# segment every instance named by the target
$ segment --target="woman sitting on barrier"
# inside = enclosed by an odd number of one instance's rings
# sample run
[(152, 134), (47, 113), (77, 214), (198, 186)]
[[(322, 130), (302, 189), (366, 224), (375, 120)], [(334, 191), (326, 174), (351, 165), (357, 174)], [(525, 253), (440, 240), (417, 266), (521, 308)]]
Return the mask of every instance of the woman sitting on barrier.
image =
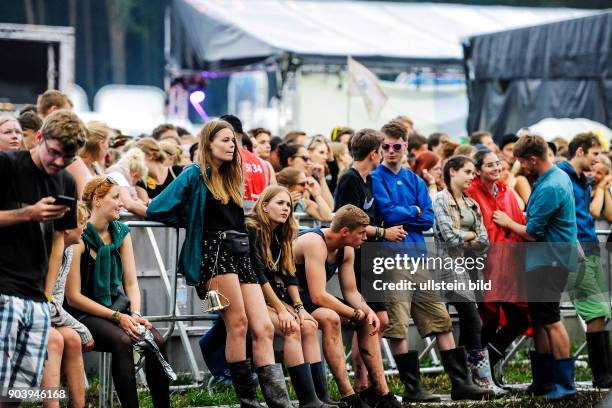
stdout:
[[(444, 166), (443, 174), (446, 188), (438, 193), (433, 202), (433, 207), (435, 216), (434, 235), (438, 257), (455, 259), (458, 265), (475, 264), (486, 252), (488, 244), (487, 232), (484, 226), (480, 209), (477, 203), (464, 193), (475, 176), (475, 168), (473, 160), (466, 156), (458, 155), (450, 158)], [(475, 291), (469, 288), (470, 282), (476, 282), (482, 278), (476, 266), (470, 268), (457, 266), (453, 269), (442, 268), (438, 273), (439, 280), (449, 283), (458, 283), (463, 285), (455, 285), (456, 290), (449, 290), (441, 294), (456, 308), (459, 318), (459, 346), (465, 346), (468, 352), (468, 363), (475, 383), (483, 388), (490, 390), (492, 394), (503, 393), (501, 389), (495, 386), (492, 380), (487, 349), (482, 347), (481, 336), (482, 323), (477, 310)]]
[[(251, 250), (251, 262), (260, 282), (276, 334), (284, 338), (284, 360), (299, 401), (300, 408), (332, 408), (319, 399), (316, 391), (327, 384), (314, 383), (310, 365), (321, 365), (320, 348), (317, 335), (318, 323), (304, 308), (300, 298), (292, 253), (292, 239), (297, 233), (298, 227), (292, 213), (292, 205), (289, 190), (280, 186), (270, 186), (263, 191), (252, 209), (246, 222)], [(317, 376), (318, 380), (326, 380)]]
[(314, 219), (325, 222), (330, 222), (332, 218), (332, 212), (326, 201), (322, 198), (320, 185), (311, 177), (307, 177), (304, 171), (294, 167), (287, 167), (277, 174), (277, 184), (287, 187), (290, 192), (295, 212), (304, 212)]
[[(86, 184), (83, 194), (83, 200), (91, 212), (91, 217), (80, 242), (74, 246), (72, 266), (67, 280), (66, 295), (71, 314), (79, 319), (90, 331), (94, 339), (94, 350), (112, 353), (112, 378), (122, 407), (139, 407), (133, 355), (133, 343), (139, 339), (142, 326), (151, 331), (159, 348), (164, 352), (163, 338), (140, 313), (141, 302), (131, 238), (128, 226), (118, 221), (121, 206), (120, 187), (111, 178), (97, 177)], [(151, 351), (145, 351), (145, 373), (155, 407), (169, 407), (169, 381), (159, 360)]]
[(200, 132), (199, 139), (200, 150), (198, 163), (188, 167), (163, 191), (150, 203), (147, 212), (150, 219), (158, 220), (174, 226), (186, 226), (186, 236), (180, 256), (178, 270), (185, 275), (188, 284), (196, 287), (201, 298), (207, 292), (214, 295), (218, 293), (222, 303), (221, 315), (227, 328), (225, 353), (236, 393), (242, 407), (259, 407), (256, 393), (257, 381), (252, 375), (251, 361), (247, 359), (246, 344), (247, 328), (251, 331), (253, 342), (253, 361), (267, 405), (272, 408), (291, 407), (281, 366), (275, 364), (273, 348), (274, 327), (270, 318), (261, 288), (250, 261), (248, 239), (243, 208), (242, 193), (244, 182), (240, 157), (232, 126), (225, 121), (214, 120), (207, 123)]

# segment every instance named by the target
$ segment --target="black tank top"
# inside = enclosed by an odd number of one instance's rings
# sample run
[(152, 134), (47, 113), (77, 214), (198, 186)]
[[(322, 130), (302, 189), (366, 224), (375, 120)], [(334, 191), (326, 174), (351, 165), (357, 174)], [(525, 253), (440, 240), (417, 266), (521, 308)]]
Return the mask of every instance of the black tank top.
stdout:
[[(335, 261), (333, 263), (329, 263), (326, 258), (325, 266), (326, 274), (326, 281), (329, 281), (334, 275), (336, 271), (340, 271), (344, 258), (344, 247), (338, 250)], [(296, 275), (299, 281), (300, 287), (302, 291), (308, 291), (308, 287), (306, 279), (305, 264), (296, 264)], [(319, 228), (314, 228), (310, 229), (307, 229), (300, 232), (299, 235), (300, 236), (310, 233), (314, 233), (318, 235), (325, 241), (325, 237), (323, 231)]]

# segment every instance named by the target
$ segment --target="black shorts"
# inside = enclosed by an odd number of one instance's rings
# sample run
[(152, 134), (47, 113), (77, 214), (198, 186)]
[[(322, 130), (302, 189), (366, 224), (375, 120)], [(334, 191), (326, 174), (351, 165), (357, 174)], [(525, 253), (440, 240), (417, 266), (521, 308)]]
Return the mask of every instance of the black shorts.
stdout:
[(553, 267), (542, 267), (526, 273), (528, 284), (528, 308), (532, 323), (543, 325), (555, 323), (560, 321), (560, 303), (561, 295), (564, 290), (567, 283), (568, 272), (565, 268)]
[(202, 256), (200, 268), (201, 285), (196, 286), (197, 295), (203, 300), (206, 295), (206, 284), (214, 276), (226, 274), (237, 274), (240, 284), (258, 284), (257, 276), (252, 267), (249, 253), (243, 254), (235, 254), (228, 251), (220, 242), (218, 238), (212, 237), (205, 237), (202, 242)]

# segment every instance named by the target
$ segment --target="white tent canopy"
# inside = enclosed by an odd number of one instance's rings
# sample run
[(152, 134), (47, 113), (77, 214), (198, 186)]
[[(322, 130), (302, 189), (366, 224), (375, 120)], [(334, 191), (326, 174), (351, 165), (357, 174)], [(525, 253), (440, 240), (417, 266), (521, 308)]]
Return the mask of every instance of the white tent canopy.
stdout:
[(560, 8), (536, 8), (493, 6), (477, 6), (453, 4), (369, 2), (354, 1), (272, 0), (174, 0), (175, 24), (173, 35), (180, 31), (173, 43), (174, 54), (182, 68), (202, 69), (211, 64), (223, 65), (242, 60), (251, 61), (280, 55), (287, 52), (306, 57), (345, 57), (349, 55), (358, 58), (415, 60), (420, 61), (462, 61), (462, 39), (474, 35), (535, 25), (581, 17), (595, 13), (594, 11)]

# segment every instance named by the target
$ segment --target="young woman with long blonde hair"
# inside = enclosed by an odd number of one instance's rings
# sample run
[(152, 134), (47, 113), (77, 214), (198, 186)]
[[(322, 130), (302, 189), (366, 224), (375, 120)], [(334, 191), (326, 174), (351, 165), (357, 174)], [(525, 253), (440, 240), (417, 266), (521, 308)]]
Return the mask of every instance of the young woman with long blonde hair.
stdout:
[(205, 125), (199, 135), (200, 152), (197, 163), (187, 168), (163, 191), (150, 204), (147, 210), (148, 218), (173, 225), (186, 227), (186, 237), (179, 259), (178, 272), (184, 274), (189, 285), (198, 287), (201, 296), (209, 290), (215, 290), (222, 294), (228, 304), (221, 312), (227, 331), (225, 354), (232, 377), (234, 387), (242, 407), (260, 407), (256, 394), (257, 382), (252, 375), (251, 361), (247, 360), (246, 342), (247, 328), (251, 331), (253, 342), (253, 362), (266, 403), (273, 408), (291, 408), (282, 370), (275, 362), (273, 348), (274, 327), (270, 318), (263, 294), (250, 260), (247, 230), (242, 205), (242, 191), (244, 184), (241, 162), (234, 130), (228, 122), (214, 119)]
[(284, 360), (299, 401), (299, 408), (329, 408), (333, 406), (322, 402), (316, 392), (325, 385), (314, 383), (311, 365), (321, 364), (321, 354), (317, 335), (318, 323), (305, 309), (300, 298), (292, 250), (292, 241), (298, 231), (297, 223), (293, 217), (291, 194), (287, 188), (280, 186), (269, 186), (262, 192), (246, 220), (251, 248), (251, 262), (258, 276), (275, 330), (276, 335), (284, 339)]

